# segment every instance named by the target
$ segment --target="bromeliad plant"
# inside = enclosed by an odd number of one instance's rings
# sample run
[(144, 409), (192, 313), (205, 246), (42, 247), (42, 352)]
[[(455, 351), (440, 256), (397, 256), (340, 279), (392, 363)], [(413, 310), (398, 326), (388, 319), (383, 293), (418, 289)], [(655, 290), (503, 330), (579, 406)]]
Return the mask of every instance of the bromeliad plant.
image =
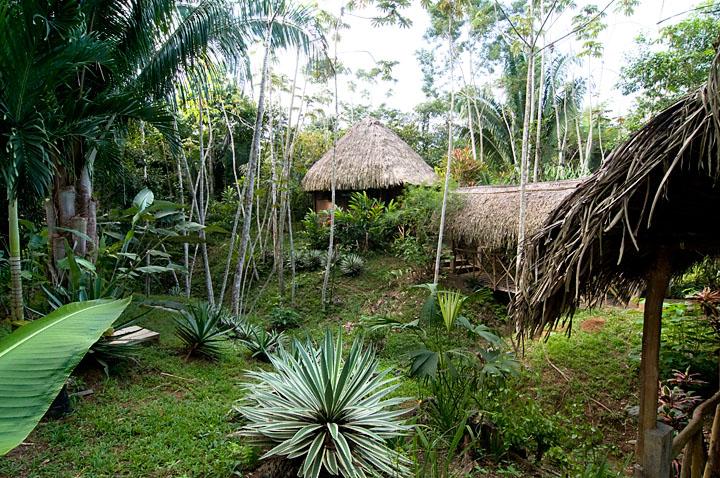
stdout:
[(242, 429), (256, 445), (273, 447), (262, 458), (275, 455), (303, 459), (297, 475), (306, 478), (317, 478), (323, 469), (334, 476), (339, 475), (349, 478), (383, 475), (396, 477), (408, 475), (407, 459), (387, 446), (385, 440), (403, 435), (411, 428), (398, 418), (407, 410), (387, 410), (405, 400), (400, 398), (384, 399), (386, 395), (398, 387), (395, 376), (388, 378), (389, 370), (377, 372), (378, 362), (373, 348), (364, 348), (361, 341), (355, 340), (346, 360), (342, 360), (342, 338), (327, 332), (322, 345), (315, 350), (310, 343), (304, 344), (295, 340), (293, 354), (280, 347), (277, 354), (270, 356), (275, 372), (249, 372), (248, 376), (260, 383), (245, 384), (249, 394), (244, 405), (236, 408), (250, 422)]

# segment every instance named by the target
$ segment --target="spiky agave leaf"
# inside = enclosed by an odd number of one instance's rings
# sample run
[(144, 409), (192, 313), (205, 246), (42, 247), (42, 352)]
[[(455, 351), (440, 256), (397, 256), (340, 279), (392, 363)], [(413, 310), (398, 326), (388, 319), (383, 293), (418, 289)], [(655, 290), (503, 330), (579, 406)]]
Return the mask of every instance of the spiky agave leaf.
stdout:
[(175, 318), (177, 335), (184, 344), (188, 355), (199, 355), (212, 360), (216, 360), (221, 357), (223, 344), (222, 337), (231, 331), (222, 323), (225, 313), (219, 307), (215, 307), (204, 301), (196, 306), (181, 311), (181, 319)]
[(383, 399), (387, 394), (398, 388), (395, 377), (388, 377), (389, 369), (378, 373), (374, 348), (364, 348), (359, 340), (355, 341), (346, 360), (342, 360), (342, 340), (339, 334), (336, 339), (328, 330), (321, 346), (315, 350), (310, 343), (294, 342), (294, 353), (290, 353), (282, 347), (270, 359), (276, 371), (249, 372), (248, 376), (258, 382), (244, 385), (249, 391), (245, 405), (235, 408), (250, 422), (242, 429), (254, 444), (273, 447), (262, 458), (274, 455), (285, 456), (289, 459), (304, 457), (298, 475), (305, 478), (317, 478), (323, 468), (333, 475), (341, 474), (346, 477), (363, 477), (380, 473), (390, 476), (408, 476), (407, 459), (388, 447), (385, 440), (405, 434), (410, 428), (399, 418), (406, 410), (390, 409), (402, 402), (403, 398)]
[[(245, 346), (251, 353), (252, 357), (265, 361), (270, 361), (270, 356), (278, 350), (286, 340), (286, 335), (282, 332), (278, 332), (274, 330), (267, 331), (261, 327), (249, 325), (246, 329), (241, 329), (238, 342)], [(245, 337), (240, 336), (241, 334)]]

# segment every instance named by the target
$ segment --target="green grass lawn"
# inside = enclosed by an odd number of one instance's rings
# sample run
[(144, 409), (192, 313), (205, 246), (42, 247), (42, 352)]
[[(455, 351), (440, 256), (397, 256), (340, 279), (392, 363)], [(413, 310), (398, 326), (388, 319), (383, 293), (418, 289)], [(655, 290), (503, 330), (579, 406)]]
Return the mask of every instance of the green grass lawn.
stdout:
[[(178, 477), (242, 476), (242, 467), (257, 460), (257, 450), (244, 445), (243, 438), (229, 436), (240, 427), (231, 408), (243, 394), (244, 370), (269, 366), (248, 357), (244, 348), (230, 344), (216, 364), (193, 358), (186, 360), (173, 333), (174, 327), (170, 312), (155, 310), (142, 318), (139, 324), (161, 333), (159, 342), (143, 346), (136, 363), (111, 368), (110, 378), (90, 363), (76, 372), (71, 391), (93, 389), (93, 395), (74, 398), (74, 414), (57, 421), (43, 421), (22, 445), (0, 460), (0, 477), (115, 477), (119, 476)], [(536, 404), (533, 412), (561, 418), (561, 442), (551, 451), (548, 466), (561, 466), (559, 455), (582, 466), (589, 457), (580, 454), (581, 444), (609, 451), (617, 462), (631, 450), (624, 443), (634, 435), (633, 425), (623, 408), (636, 402), (637, 364), (630, 356), (639, 339), (638, 313), (614, 311), (582, 312), (575, 320), (572, 338), (567, 338), (563, 331), (555, 332), (545, 341), (526, 342), (521, 373), (509, 383)], [(426, 293), (411, 286), (407, 278), (389, 271), (402, 269), (402, 264), (390, 257), (376, 256), (369, 260), (366, 272), (355, 278), (335, 277), (331, 304), (324, 313), (319, 303), (321, 272), (303, 273), (299, 279), (296, 310), (301, 314), (303, 326), (291, 332), (297, 336), (318, 339), (327, 329), (344, 331), (346, 347), (355, 335), (362, 334), (362, 317), (383, 314), (410, 320), (417, 316)], [(407, 363), (404, 354), (414, 345), (409, 333), (372, 333), (365, 339), (378, 345), (381, 367), (394, 367), (404, 372)], [(288, 300), (281, 301), (275, 284), (271, 284), (258, 304), (254, 319), (269, 325), (269, 312), (278, 305), (289, 306)], [(516, 465), (507, 464), (487, 470), (480, 459), (472, 476), (508, 476)], [(419, 394), (416, 382), (401, 377), (403, 384), (394, 394), (414, 399)], [(583, 320), (598, 317), (607, 322), (596, 331), (585, 331), (579, 326)], [(498, 306), (474, 304), (465, 313), (473, 319)], [(496, 324), (502, 324), (503, 317), (495, 317)]]

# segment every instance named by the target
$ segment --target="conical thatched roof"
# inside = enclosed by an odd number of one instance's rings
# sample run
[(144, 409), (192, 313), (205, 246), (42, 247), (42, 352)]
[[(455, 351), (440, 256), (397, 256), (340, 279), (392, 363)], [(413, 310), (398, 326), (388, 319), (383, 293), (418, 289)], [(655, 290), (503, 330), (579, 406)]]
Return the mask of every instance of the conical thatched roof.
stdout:
[(520, 278), (520, 293), (515, 297), (514, 314), (522, 329), (531, 335), (555, 324), (563, 314), (570, 318), (582, 298), (593, 305), (611, 289), (625, 298), (643, 288), (658, 255), (669, 256), (674, 273), (681, 273), (704, 256), (720, 254), (720, 160), (719, 79), (717, 56), (708, 82), (649, 121), (644, 127), (615, 149), (599, 169), (552, 213), (542, 231), (530, 240)]
[[(455, 192), (461, 194), (461, 205), (458, 210), (450, 212), (448, 219), (448, 235), (455, 243), (473, 247), (482, 246), (489, 249), (514, 253), (517, 247), (519, 211), (520, 207), (520, 185), (515, 185), (460, 187)], [(581, 181), (575, 179), (562, 181), (531, 183), (526, 185), (527, 203), (526, 232), (528, 236), (537, 233), (544, 224), (551, 212), (559, 205), (562, 200), (575, 190)]]
[[(349, 190), (383, 189), (406, 184), (419, 185), (425, 183), (432, 183), (437, 180), (437, 176), (431, 167), (397, 135), (375, 118), (369, 117), (354, 124), (336, 144), (336, 190)], [(307, 191), (331, 190), (331, 178), (333, 150), (331, 149), (308, 170), (302, 182), (303, 188)]]

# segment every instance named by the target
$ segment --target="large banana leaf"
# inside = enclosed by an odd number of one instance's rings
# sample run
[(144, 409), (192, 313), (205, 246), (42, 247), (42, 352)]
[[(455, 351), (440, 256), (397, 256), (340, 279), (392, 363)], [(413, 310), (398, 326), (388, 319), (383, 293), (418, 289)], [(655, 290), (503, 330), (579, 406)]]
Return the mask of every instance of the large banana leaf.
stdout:
[(98, 300), (69, 304), (61, 307), (44, 317), (21, 327), (0, 341), (0, 457), (23, 441), (43, 416), (73, 370), (91, 346), (120, 315), (130, 302), (130, 298), (122, 300)]

